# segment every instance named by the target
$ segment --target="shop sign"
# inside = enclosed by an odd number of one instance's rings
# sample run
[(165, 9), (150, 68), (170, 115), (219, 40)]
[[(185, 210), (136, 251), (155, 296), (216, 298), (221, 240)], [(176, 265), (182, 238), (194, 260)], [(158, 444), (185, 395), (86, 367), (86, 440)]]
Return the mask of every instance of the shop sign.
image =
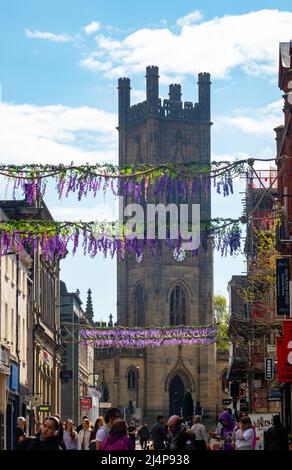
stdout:
[(222, 406), (230, 406), (232, 403), (232, 398), (228, 398), (230, 399), (222, 399)]
[(68, 379), (68, 378), (72, 379), (72, 374), (73, 376), (72, 370), (61, 370), (60, 373), (60, 378), (63, 379)]
[(40, 412), (42, 412), (51, 413), (52, 409), (52, 406), (50, 405), (45, 404), (43, 405), (39, 405), (38, 410)]
[(104, 408), (111, 408), (112, 406), (112, 404), (108, 402), (100, 402), (100, 406), (99, 404), (100, 408), (106, 409)]
[(91, 409), (92, 407), (92, 398), (90, 397), (82, 397), (81, 400), (81, 406), (82, 408)]
[(274, 376), (274, 363), (272, 358), (265, 358), (265, 380), (272, 380)]
[(292, 320), (284, 320), (284, 336), (277, 338), (277, 357), (278, 375), (278, 379), (279, 383), (292, 383)]
[(273, 416), (274, 416), (279, 413), (256, 413), (252, 414), (248, 414), (252, 422), (255, 427), (256, 437), (256, 450), (264, 450), (264, 432), (266, 432), (271, 425), (272, 427), (272, 422)]
[(277, 315), (290, 315), (290, 273), (289, 258), (281, 258), (276, 260), (276, 284), (277, 306)]

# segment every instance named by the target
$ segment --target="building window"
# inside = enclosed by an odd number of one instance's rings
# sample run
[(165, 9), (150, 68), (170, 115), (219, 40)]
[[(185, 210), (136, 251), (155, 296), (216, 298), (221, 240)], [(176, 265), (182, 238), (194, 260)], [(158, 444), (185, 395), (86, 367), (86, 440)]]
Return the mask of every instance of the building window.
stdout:
[(135, 312), (134, 310), (135, 320), (135, 326), (144, 326), (145, 320), (145, 315), (144, 294), (144, 290), (143, 286), (139, 284), (135, 289), (134, 296), (134, 306)]
[(131, 390), (135, 390), (136, 388), (136, 374), (134, 370), (132, 369), (130, 369), (128, 373), (128, 389)]
[(102, 400), (100, 401), (105, 402), (109, 402), (109, 390), (107, 385), (106, 382), (103, 386), (102, 391)]
[(186, 325), (187, 313), (187, 304), (185, 291), (178, 285), (174, 287), (171, 293), (170, 300), (170, 325)]

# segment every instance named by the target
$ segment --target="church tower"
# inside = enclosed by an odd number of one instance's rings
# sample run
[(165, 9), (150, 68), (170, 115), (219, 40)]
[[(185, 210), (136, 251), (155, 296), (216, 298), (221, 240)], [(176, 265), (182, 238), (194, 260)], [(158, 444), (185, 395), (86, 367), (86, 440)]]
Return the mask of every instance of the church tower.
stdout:
[[(105, 380), (109, 389), (109, 401), (123, 409), (131, 403), (136, 404), (136, 414), (149, 424), (155, 421), (156, 415), (161, 413), (166, 417), (172, 414), (180, 414), (185, 390), (191, 390), (194, 402), (199, 401), (203, 408), (205, 421), (213, 422), (215, 415), (215, 345), (191, 346), (167, 347), (139, 350), (102, 350), (98, 352), (97, 368), (104, 368), (106, 372)], [(213, 254), (210, 246), (207, 251), (199, 249), (199, 255), (192, 257), (190, 252), (163, 250), (161, 255), (150, 256), (147, 252), (138, 257), (128, 255), (117, 264), (117, 324), (124, 326), (209, 325), (213, 322)], [(173, 162), (210, 162), (210, 74), (201, 72), (198, 76), (198, 103), (182, 102), (181, 85), (170, 84), (168, 99), (160, 100), (159, 95), (159, 70), (155, 65), (146, 68), (146, 100), (131, 107), (130, 98), (130, 79), (120, 78), (118, 84), (119, 106), (119, 165), (129, 164)], [(200, 204), (200, 220), (208, 220), (211, 215), (211, 198), (205, 188), (199, 188), (195, 196), (184, 199), (175, 195), (165, 202)]]

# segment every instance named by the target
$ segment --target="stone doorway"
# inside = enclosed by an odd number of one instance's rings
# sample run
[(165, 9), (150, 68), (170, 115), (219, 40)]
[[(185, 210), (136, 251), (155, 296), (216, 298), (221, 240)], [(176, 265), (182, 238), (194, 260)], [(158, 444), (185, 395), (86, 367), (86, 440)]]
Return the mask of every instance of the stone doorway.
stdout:
[(185, 387), (183, 382), (179, 375), (175, 375), (172, 379), (169, 386), (169, 416), (175, 415), (182, 415), (182, 411), (183, 399), (185, 391)]

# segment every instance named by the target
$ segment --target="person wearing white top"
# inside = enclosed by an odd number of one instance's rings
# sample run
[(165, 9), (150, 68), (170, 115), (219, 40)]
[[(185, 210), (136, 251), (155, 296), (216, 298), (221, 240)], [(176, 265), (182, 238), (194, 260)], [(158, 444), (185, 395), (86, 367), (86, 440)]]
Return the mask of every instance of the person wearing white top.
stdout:
[(235, 446), (236, 450), (251, 450), (252, 448), (252, 444), (254, 437), (254, 431), (252, 427), (252, 423), (250, 418), (246, 416), (242, 418), (241, 418), (239, 422), (239, 428), (236, 432), (235, 437)]
[(197, 444), (198, 450), (202, 450), (207, 448), (208, 444), (208, 438), (207, 433), (205, 427), (201, 422), (201, 416), (196, 414), (193, 418), (193, 425), (191, 428), (192, 433), (195, 435), (196, 442)]
[(89, 444), (91, 435), (90, 422), (88, 419), (84, 419), (83, 422), (83, 427), (81, 431), (79, 432), (78, 437), (78, 450), (89, 450)]

